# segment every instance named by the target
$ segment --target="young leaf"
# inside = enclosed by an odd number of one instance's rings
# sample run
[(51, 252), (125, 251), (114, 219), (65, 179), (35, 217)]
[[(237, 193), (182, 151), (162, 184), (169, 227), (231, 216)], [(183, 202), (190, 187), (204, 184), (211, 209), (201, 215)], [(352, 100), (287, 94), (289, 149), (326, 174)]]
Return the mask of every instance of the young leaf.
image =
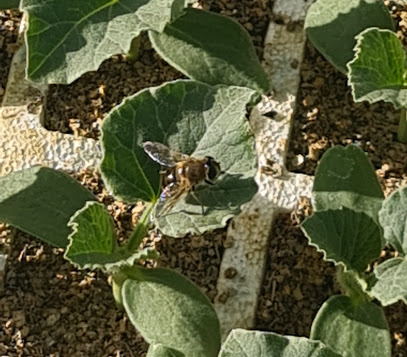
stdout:
[[(69, 0), (69, 2), (57, 0), (22, 0), (22, 9), (28, 12), (28, 27), (26, 36), (28, 49), (28, 64), (27, 75), (31, 80), (49, 83), (71, 83), (87, 71), (96, 70), (103, 61), (115, 54), (128, 52), (132, 39), (138, 36), (141, 31), (151, 29), (161, 32), (173, 16), (172, 9), (173, 4), (178, 10), (180, 0), (146, 0), (142, 1), (126, 0)], [(190, 0), (181, 0), (182, 4), (188, 4)]]
[(160, 33), (153, 31), (149, 31), (150, 39), (155, 50), (171, 65), (192, 79), (212, 85), (221, 84), (246, 87), (265, 93), (270, 92), (270, 85), (267, 75), (261, 65), (247, 31), (235, 21), (224, 16), (200, 10), (190, 8), (185, 11), (185, 14), (166, 26), (164, 32)]
[(189, 357), (217, 357), (220, 346), (220, 327), (216, 313), (212, 305), (205, 295), (190, 281), (181, 275), (172, 271), (160, 268), (154, 269), (147, 269), (139, 267), (133, 267), (125, 270), (129, 278), (124, 282), (122, 292), (123, 303), (130, 320), (148, 343), (162, 345), (180, 352)]
[[(176, 81), (159, 87), (142, 91), (126, 100), (109, 114), (102, 124), (102, 145), (104, 149), (104, 157), (101, 164), (101, 171), (105, 182), (114, 195), (127, 202), (139, 200), (154, 202), (158, 199), (160, 190), (160, 165), (155, 162), (144, 152), (143, 141), (153, 141), (162, 143), (173, 149), (198, 158), (209, 155), (219, 162), (225, 174), (218, 178), (213, 187), (204, 183), (197, 190), (197, 195), (204, 205), (206, 213), (205, 219), (210, 228), (223, 226), (226, 220), (240, 210), (240, 204), (251, 199), (257, 189), (253, 177), (255, 173), (256, 161), (253, 139), (246, 116), (246, 105), (256, 93), (251, 89), (239, 87), (213, 87), (200, 83), (189, 81)], [(188, 201), (183, 200), (168, 213), (167, 218), (183, 208), (184, 222), (179, 230), (196, 232), (198, 228), (194, 221), (202, 219), (201, 205), (190, 197), (186, 197)], [(160, 220), (160, 226), (164, 229), (165, 224)], [(217, 197), (214, 193), (222, 195)], [(198, 209), (200, 214), (195, 214)]]
[(380, 301), (382, 305), (386, 306), (394, 303), (402, 299), (407, 305), (407, 261), (401, 258), (392, 258), (378, 265), (374, 271), (375, 281), (371, 288), (370, 293), (372, 296)]
[(354, 37), (365, 29), (372, 27), (394, 30), (394, 24), (389, 12), (382, 1), (372, 0), (318, 0), (309, 7), (305, 21), (305, 27), (307, 35), (313, 44), (324, 56), (329, 61), (339, 70), (346, 74), (347, 70), (346, 65), (353, 57), (353, 50), (356, 42)]
[(392, 103), (396, 108), (407, 107), (407, 101), (406, 78), (407, 72), (405, 67), (406, 55), (402, 44), (394, 32), (387, 30), (381, 30), (376, 28), (372, 28), (364, 31), (357, 36), (357, 44), (355, 48), (356, 54), (353, 60), (348, 64), (349, 72), (349, 83), (352, 88), (353, 97), (356, 102), (364, 101), (365, 100), (371, 103), (376, 102), (381, 100)]
[(312, 357), (316, 356), (321, 357), (339, 357), (341, 356), (319, 341), (313, 341), (303, 337), (283, 336), (269, 332), (251, 331), (240, 329), (235, 329), (231, 331), (222, 347), (219, 357), (253, 357), (257, 356), (272, 357)]
[(125, 249), (125, 247), (119, 248), (115, 234), (113, 221), (106, 209), (104, 205), (97, 202), (88, 202), (84, 207), (73, 215), (68, 224), (74, 230), (69, 237), (70, 243), (66, 252), (65, 257), (72, 263), (77, 265), (82, 269), (86, 268), (93, 269), (99, 268), (105, 271), (111, 271), (118, 268), (123, 265), (132, 265), (135, 260), (148, 256), (149, 252), (144, 250), (136, 252)]
[(0, 0), (0, 10), (4, 10), (9, 9), (19, 8), (20, 2), (20, 0)]
[(382, 227), (383, 227), (385, 240), (391, 244), (398, 252), (401, 256), (405, 256), (407, 253), (407, 233), (406, 229), (407, 215), (407, 185), (394, 192), (385, 199), (379, 214), (379, 220)]
[(343, 206), (356, 211), (365, 213), (377, 221), (377, 215), (383, 201), (384, 197), (382, 190), (372, 165), (363, 151), (355, 146), (351, 145), (346, 147), (336, 146), (328, 150), (323, 156), (316, 171), (313, 189), (313, 205), (316, 210), (335, 210), (339, 209)]
[(311, 330), (311, 338), (315, 340), (320, 340), (336, 352), (344, 356), (351, 357), (391, 357), (391, 340), (389, 330), (383, 310), (378, 306), (370, 302), (366, 302), (359, 304), (354, 304), (349, 297), (336, 295), (330, 298), (326, 301), (318, 312), (313, 322)]
[(72, 178), (64, 173), (46, 167), (34, 167), (14, 172), (0, 179), (0, 220), (24, 231), (48, 243), (58, 247), (65, 248), (68, 244), (68, 236), (71, 231), (67, 224), (71, 216), (87, 202), (95, 200), (95, 196)]
[(150, 344), (146, 357), (184, 357), (186, 356), (182, 353), (173, 349), (164, 346), (159, 344), (152, 344), (151, 346)]
[(363, 272), (366, 268), (367, 264), (379, 256), (382, 245), (381, 233), (380, 228), (370, 217), (363, 213), (353, 211), (346, 208), (338, 210), (317, 211), (302, 223), (301, 228), (310, 241), (310, 243), (318, 248), (318, 250), (323, 251), (327, 260), (331, 260), (337, 263), (341, 262), (345, 265), (347, 269)]

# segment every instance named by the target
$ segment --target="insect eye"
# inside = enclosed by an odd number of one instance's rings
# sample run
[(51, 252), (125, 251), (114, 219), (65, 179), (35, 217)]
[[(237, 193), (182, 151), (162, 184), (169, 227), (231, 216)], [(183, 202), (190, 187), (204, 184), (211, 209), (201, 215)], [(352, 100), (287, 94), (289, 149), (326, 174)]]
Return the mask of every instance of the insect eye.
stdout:
[(219, 176), (220, 172), (220, 167), (219, 163), (214, 160), (213, 158), (209, 157), (208, 156), (208, 160), (206, 166), (208, 170), (207, 173), (207, 178), (212, 181), (213, 180), (214, 180)]

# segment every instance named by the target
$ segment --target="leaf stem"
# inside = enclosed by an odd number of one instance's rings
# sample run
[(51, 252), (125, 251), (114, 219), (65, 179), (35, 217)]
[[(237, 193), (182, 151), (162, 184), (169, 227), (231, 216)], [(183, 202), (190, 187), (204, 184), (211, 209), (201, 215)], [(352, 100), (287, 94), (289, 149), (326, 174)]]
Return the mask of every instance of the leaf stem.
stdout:
[(142, 239), (144, 238), (148, 230), (150, 221), (150, 216), (155, 206), (155, 202), (148, 202), (145, 209), (129, 239), (128, 243), (126, 245), (126, 250), (132, 252), (138, 249)]
[(134, 37), (131, 43), (130, 48), (126, 56), (126, 59), (130, 61), (135, 61), (138, 59), (140, 50), (140, 36)]
[(401, 110), (399, 123), (397, 135), (398, 141), (402, 143), (407, 143), (407, 117), (406, 108), (402, 107)]
[(126, 274), (125, 274), (121, 272), (114, 274), (112, 277), (112, 290), (114, 298), (116, 303), (119, 308), (123, 308), (122, 298), (121, 293), (122, 286), (125, 280), (128, 278)]

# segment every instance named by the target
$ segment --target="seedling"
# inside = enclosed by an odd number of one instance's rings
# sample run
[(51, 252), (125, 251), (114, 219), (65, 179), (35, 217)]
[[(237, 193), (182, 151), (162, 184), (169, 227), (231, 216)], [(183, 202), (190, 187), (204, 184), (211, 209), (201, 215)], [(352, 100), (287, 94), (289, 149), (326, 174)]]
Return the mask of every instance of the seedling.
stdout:
[(133, 264), (146, 259), (153, 259), (157, 256), (155, 251), (147, 249), (140, 251), (138, 247), (149, 226), (149, 218), (153, 205), (149, 203), (126, 245), (119, 247), (116, 242), (112, 220), (102, 205), (95, 201), (95, 197), (76, 181), (67, 175), (58, 171), (46, 168), (32, 168), (14, 173), (0, 179), (1, 186), (8, 189), (0, 193), (0, 215), (2, 219), (50, 243), (60, 247), (67, 247), (65, 257), (79, 268), (100, 269), (112, 275), (113, 285), (113, 293), (118, 304), (124, 308), (130, 320), (150, 345), (148, 356), (211, 357), (252, 357), (265, 350), (271, 356), (290, 356), (297, 351), (301, 351), (301, 356), (312, 356), (335, 357), (339, 356), (321, 342), (295, 337), (280, 336), (276, 334), (256, 331), (233, 330), (220, 350), (220, 331), (218, 318), (207, 297), (191, 282), (178, 273), (163, 268), (149, 269)]
[[(167, 235), (180, 237), (190, 233), (200, 234), (207, 230), (223, 227), (258, 190), (254, 178), (257, 162), (253, 138), (247, 118), (247, 108), (256, 104), (269, 89), (269, 83), (248, 35), (242, 26), (226, 17), (186, 7), (190, 1), (166, 0), (129, 1), (125, 0), (86, 2), (79, 0), (64, 2), (57, 0), (22, 0), (20, 8), (28, 14), (28, 25), (25, 35), (27, 50), (27, 75), (30, 80), (48, 83), (70, 83), (87, 71), (96, 70), (102, 61), (114, 54), (127, 52), (141, 31), (147, 31), (154, 47), (169, 63), (194, 80), (181, 80), (146, 89), (126, 99), (110, 113), (103, 123), (101, 141), (104, 153), (100, 168), (105, 183), (114, 197), (129, 203), (144, 200), (146, 207), (127, 243), (119, 247), (111, 217), (93, 195), (67, 175), (52, 169), (36, 167), (12, 173), (0, 179), (0, 219), (53, 245), (66, 249), (65, 258), (81, 269), (100, 269), (112, 276), (114, 296), (118, 304), (124, 307), (130, 319), (152, 347), (149, 355), (158, 356), (163, 347), (176, 356), (217, 356), (220, 346), (219, 322), (211, 304), (195, 285), (180, 275), (165, 269), (145, 269), (139, 265), (147, 259), (157, 259), (157, 252), (151, 249), (140, 250), (140, 244), (150, 226), (154, 225)], [(161, 194), (160, 165), (152, 160), (143, 149), (143, 142), (157, 142), (193, 157), (212, 157), (221, 165), (222, 173), (213, 185), (197, 184), (194, 192), (199, 202), (188, 196), (177, 202), (168, 214), (156, 215), (154, 222), (150, 219)], [(202, 216), (201, 203), (206, 211)]]
[[(311, 331), (311, 338), (320, 340), (337, 352), (350, 356), (391, 356), (390, 336), (383, 309), (371, 301), (376, 298), (384, 307), (399, 300), (407, 301), (407, 266), (405, 258), (406, 244), (404, 229), (407, 218), (405, 203), (407, 187), (402, 188), (385, 199), (372, 166), (363, 152), (357, 146), (343, 147), (338, 146), (326, 151), (317, 169), (313, 190), (313, 201), (314, 214), (302, 223), (302, 229), (312, 245), (324, 254), (324, 259), (334, 262), (338, 267), (338, 280), (346, 296), (334, 296), (326, 301), (316, 316)], [(367, 272), (368, 264), (379, 257), (385, 242), (398, 251), (398, 257), (389, 259), (376, 266), (372, 273)]]
[[(12, 173), (0, 179), (0, 219), (51, 244), (66, 249), (65, 258), (81, 269), (100, 269), (112, 275), (114, 295), (118, 304), (124, 307), (131, 321), (152, 346), (161, 345), (180, 352), (184, 356), (217, 356), (220, 344), (219, 322), (210, 301), (191, 282), (180, 275), (165, 269), (145, 269), (137, 264), (147, 259), (157, 259), (157, 253), (150, 249), (140, 250), (140, 244), (151, 224), (150, 217), (160, 196), (160, 165), (152, 160), (143, 149), (145, 141), (155, 141), (196, 157), (211, 156), (218, 160), (224, 172), (212, 185), (197, 185), (196, 194), (207, 211), (201, 215), (201, 205), (195, 201), (184, 200), (176, 203), (169, 214), (161, 216), (154, 222), (162, 232), (175, 236), (183, 236), (189, 232), (200, 233), (226, 224), (227, 220), (240, 211), (241, 204), (251, 199), (258, 189), (254, 179), (256, 164), (253, 141), (246, 115), (246, 106), (258, 94), (254, 90), (243, 87), (211, 86), (201, 83), (184, 80), (165, 84), (157, 88), (146, 89), (127, 99), (106, 118), (102, 126), (102, 142), (104, 153), (101, 169), (105, 181), (113, 195), (129, 203), (144, 200), (147, 207), (125, 246), (118, 245), (112, 220), (102, 205), (96, 202), (92, 194), (67, 175), (52, 169), (36, 167)], [(177, 324), (173, 324), (176, 316)]]
[(80, 0), (67, 1), (51, 0), (0, 0), (0, 9), (19, 7), (27, 16), (27, 27), (25, 33), (25, 44), (27, 48), (27, 78), (33, 81), (51, 84), (69, 84), (86, 72), (97, 70), (101, 63), (115, 54), (127, 54), (128, 60), (135, 60), (138, 56), (140, 34), (146, 30), (156, 51), (168, 62), (188, 77), (212, 85), (222, 84), (249, 87), (262, 93), (269, 91), (270, 86), (246, 31), (242, 26), (227, 17), (188, 7), (195, 0), (148, 0), (141, 2), (126, 0), (84, 2)]
[(397, 137), (400, 142), (407, 143), (406, 90), (407, 79), (406, 56), (403, 46), (394, 31), (394, 25), (388, 11), (381, 0), (345, 0), (340, 2), (333, 0), (318, 0), (310, 8), (307, 15), (305, 25), (308, 37), (317, 49), (339, 70), (347, 75), (349, 84), (352, 89), (353, 98), (356, 102), (365, 101), (372, 103), (382, 100), (393, 104), (396, 109), (401, 109), (399, 125)]

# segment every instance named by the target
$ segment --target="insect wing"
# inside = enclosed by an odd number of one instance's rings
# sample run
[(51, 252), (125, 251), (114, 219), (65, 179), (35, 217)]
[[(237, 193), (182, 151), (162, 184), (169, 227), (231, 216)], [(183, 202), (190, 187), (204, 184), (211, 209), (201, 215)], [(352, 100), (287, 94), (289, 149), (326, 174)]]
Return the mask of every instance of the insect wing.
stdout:
[(143, 147), (145, 152), (149, 155), (151, 159), (163, 166), (170, 167), (175, 166), (177, 162), (184, 160), (187, 156), (183, 154), (171, 149), (162, 143), (148, 141), (143, 143)]

